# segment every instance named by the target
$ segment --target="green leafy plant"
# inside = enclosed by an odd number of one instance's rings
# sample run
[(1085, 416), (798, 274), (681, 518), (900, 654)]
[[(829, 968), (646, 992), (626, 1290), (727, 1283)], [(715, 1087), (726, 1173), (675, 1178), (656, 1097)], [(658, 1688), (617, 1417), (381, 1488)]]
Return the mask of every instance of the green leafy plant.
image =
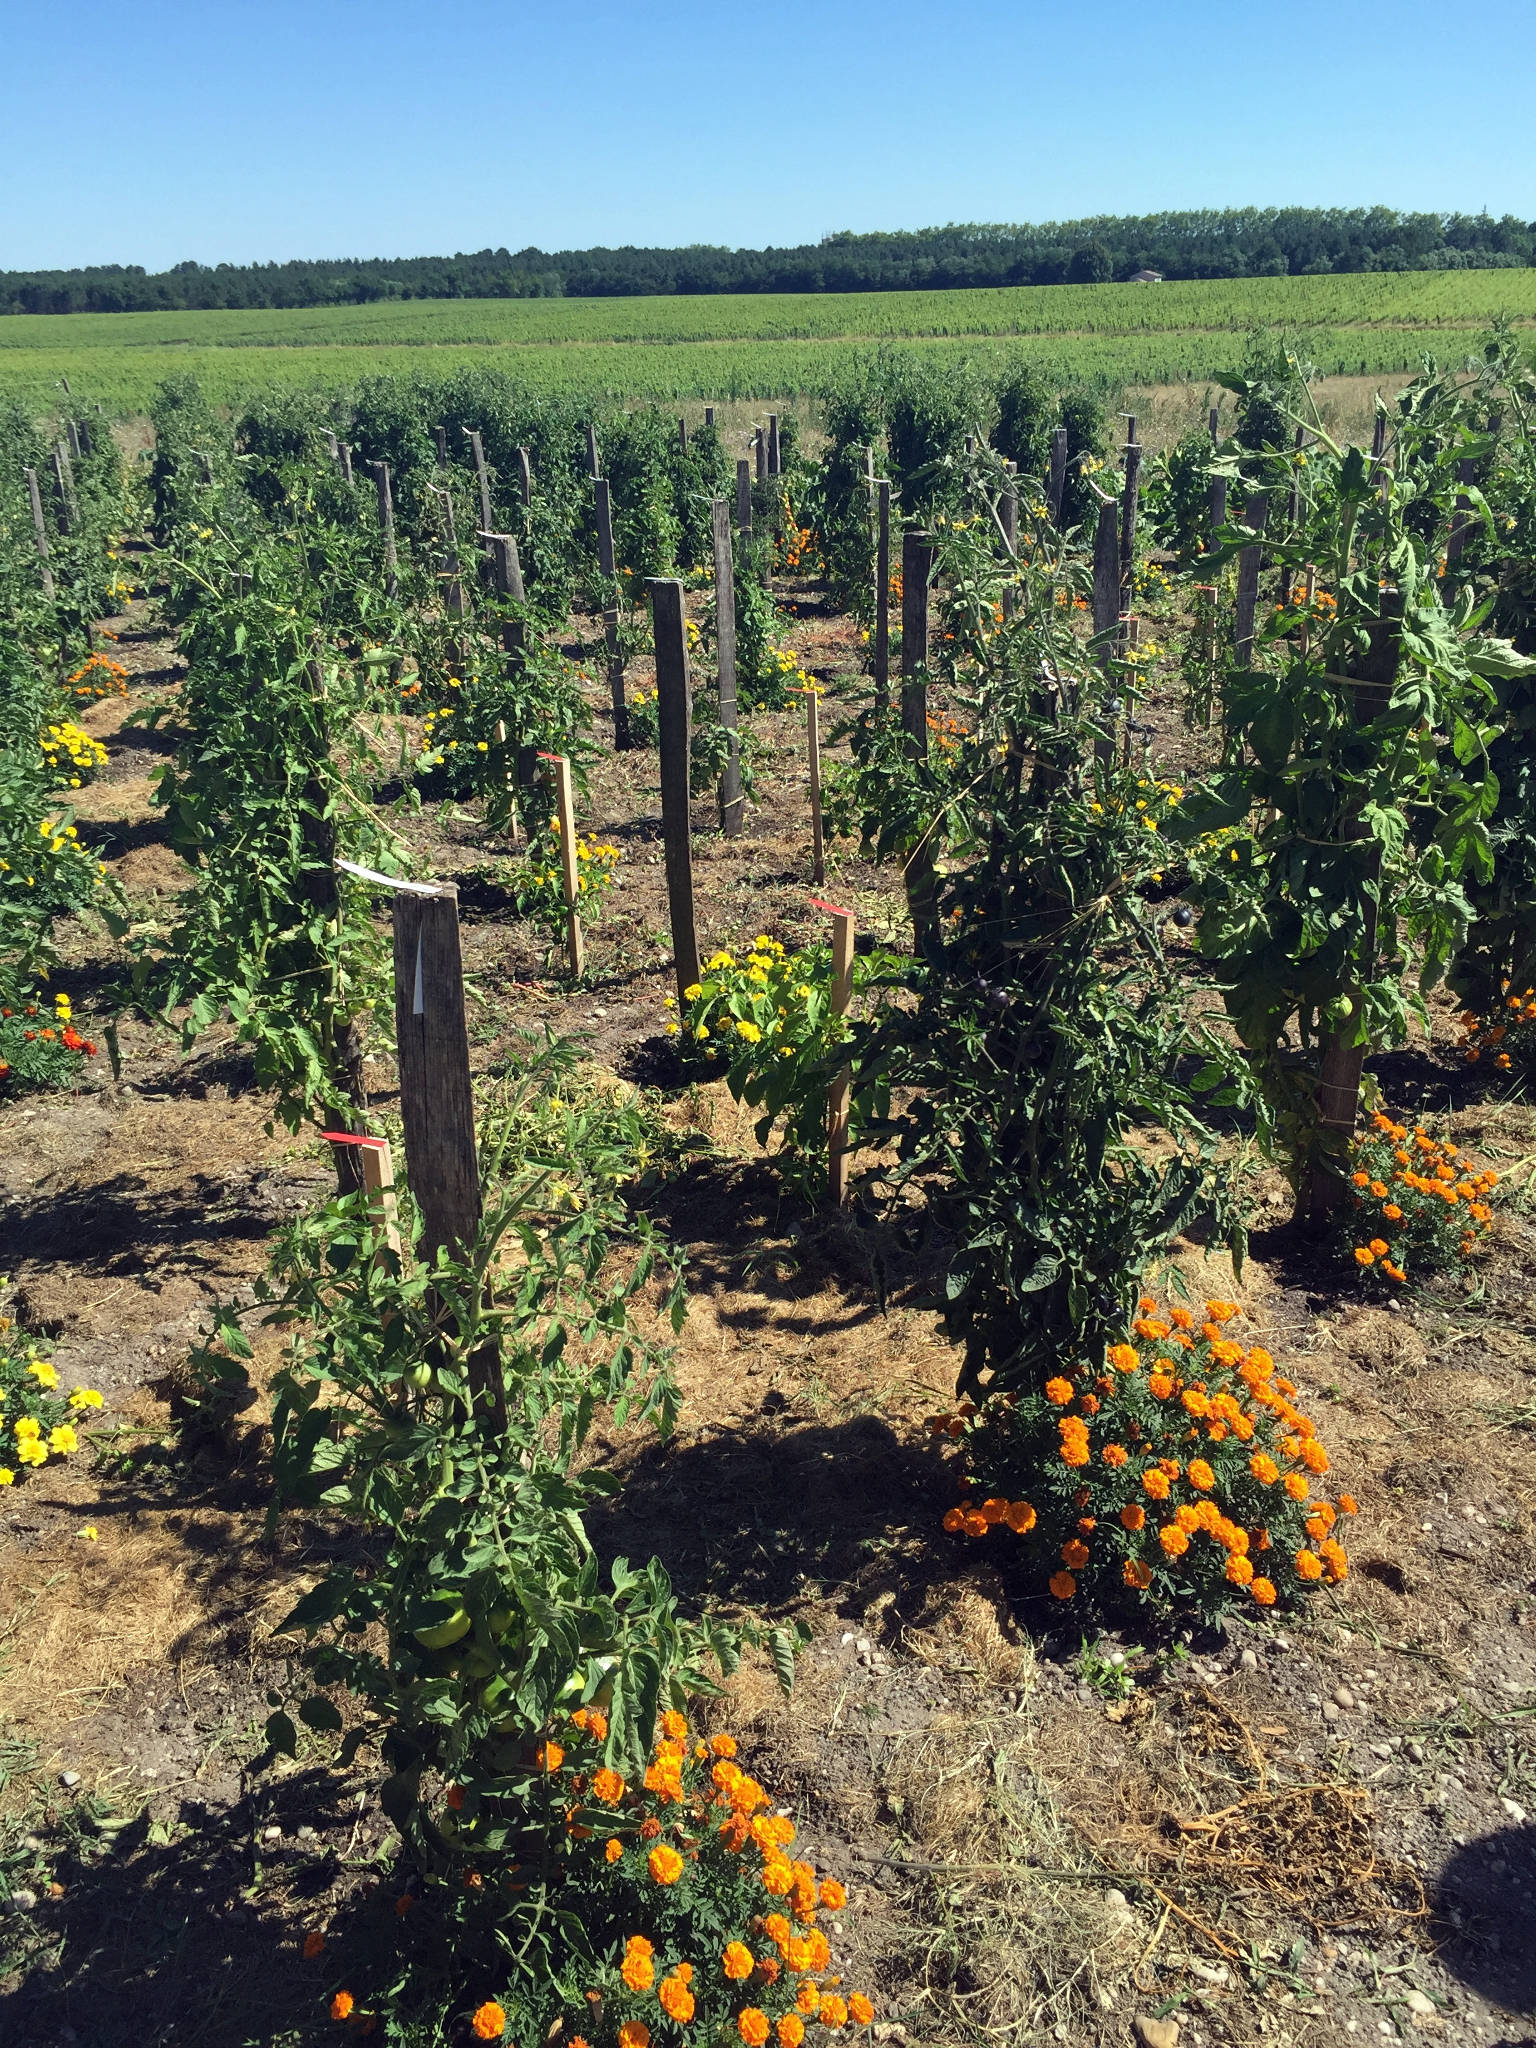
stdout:
[(101, 1393), (81, 1386), (66, 1397), (59, 1396), (57, 1371), (37, 1341), (16, 1331), (9, 1318), (0, 1317), (0, 1487), (11, 1487), (52, 1461), (61, 1461), (79, 1451), (77, 1427), (83, 1416), (102, 1406)]

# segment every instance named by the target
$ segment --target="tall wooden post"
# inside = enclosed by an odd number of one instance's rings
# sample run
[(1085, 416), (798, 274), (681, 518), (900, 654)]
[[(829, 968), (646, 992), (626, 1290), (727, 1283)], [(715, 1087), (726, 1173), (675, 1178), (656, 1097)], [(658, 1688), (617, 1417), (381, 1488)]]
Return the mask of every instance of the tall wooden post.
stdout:
[(1219, 406), (1213, 406), (1209, 409), (1208, 420), (1208, 429), (1210, 438), (1213, 444), (1218, 443), (1220, 438), (1219, 429)]
[[(1092, 616), (1095, 639), (1099, 639), (1117, 629), (1120, 613), (1120, 560), (1119, 509), (1113, 497), (1105, 496), (1100, 503), (1096, 530), (1093, 563)], [(1105, 659), (1112, 650), (1111, 643), (1104, 641)]]
[(445, 605), (450, 616), (463, 619), (466, 608), (463, 587), (461, 580), (455, 518), (451, 490), (438, 487), (444, 542), (445, 572)]
[(1121, 593), (1120, 611), (1126, 614), (1132, 607), (1134, 580), (1134, 553), (1139, 504), (1139, 484), (1142, 455), (1141, 445), (1135, 440), (1136, 419), (1131, 415), (1129, 423), (1131, 437), (1125, 447), (1125, 480), (1122, 500), (1119, 542), (1119, 574)]
[(483, 439), (479, 430), (466, 430), (477, 480), (481, 530), (487, 532), (493, 529), (494, 522), (492, 504), (490, 475), (483, 447)]
[(770, 413), (768, 427), (767, 452), (767, 465), (769, 475), (775, 477), (781, 475), (781, 459), (779, 415)]
[(50, 548), (38, 477), (35, 469), (28, 467), (24, 471), (27, 482), (42, 583), (45, 595), (51, 602), (55, 596), (55, 587), (50, 558)]
[(876, 485), (877, 501), (874, 678), (876, 706), (883, 711), (888, 707), (890, 699), (890, 532), (891, 488), (889, 480), (880, 479)]
[(1226, 520), (1229, 480), (1224, 476), (1212, 476), (1209, 488), (1209, 519), (1211, 539), (1214, 546), (1217, 533)]
[[(1255, 543), (1243, 549), (1238, 558), (1234, 624), (1234, 654), (1238, 666), (1247, 666), (1252, 656), (1262, 560), (1262, 543)], [(1261, 533), (1267, 521), (1267, 495), (1260, 492), (1250, 492), (1244, 500), (1244, 523)]]
[(765, 429), (761, 426), (757, 426), (754, 435), (756, 480), (761, 483), (767, 479), (767, 447)]
[[(848, 1116), (852, 1074), (851, 1067), (845, 1065), (828, 1089), (827, 1106), (829, 1196), (833, 1207), (841, 1207), (846, 1197)], [(830, 1006), (831, 1015), (845, 1017), (851, 1000), (854, 951), (854, 914), (838, 906), (818, 903), (816, 907), (829, 911), (833, 918)]]
[(568, 757), (544, 755), (542, 759), (550, 771), (554, 786), (557, 822), (559, 830), (563, 892), (567, 916), (567, 959), (573, 980), (580, 980), (584, 969), (584, 941), (579, 915), (579, 871), (570, 762)]
[(714, 406), (709, 405), (704, 408), (704, 426), (714, 428), (716, 415)]
[(77, 462), (83, 459), (82, 439), (78, 425), (73, 418), (68, 418), (65, 423), (72, 459)]
[(386, 462), (379, 461), (372, 464), (376, 485), (379, 523), (383, 540), (386, 596), (391, 600), (397, 599), (399, 592), (398, 565), (396, 545), (390, 469)]
[(600, 573), (610, 584), (616, 579), (616, 565), (614, 549), (610, 483), (606, 478), (595, 477), (593, 481), (597, 547)]
[(901, 663), (902, 685), (902, 724), (909, 743), (909, 750), (916, 758), (927, 758), (928, 750), (926, 667), (929, 651), (929, 579), (934, 549), (931, 534), (910, 529), (903, 536), (902, 571), (902, 644)]
[(350, 444), (341, 443), (339, 447), (340, 455), (340, 472), (344, 483), (350, 491), (354, 486), (354, 478), (352, 458), (352, 449)]
[(593, 482), (597, 543), (600, 572), (609, 587), (609, 600), (604, 609), (605, 643), (615, 746), (615, 751), (629, 751), (632, 742), (625, 690), (625, 672), (616, 584), (616, 562), (613, 538), (611, 492), (609, 480), (598, 476)]
[(600, 463), (595, 424), (589, 421), (586, 427), (586, 439), (588, 474), (590, 478), (596, 479), (600, 473)]
[(690, 784), (691, 694), (687, 653), (683, 586), (679, 579), (650, 579), (647, 586), (652, 603), (656, 666), (663, 831), (669, 909), (678, 997), (702, 979), (696, 923), (691, 858)]
[(688, 433), (686, 417), (679, 417), (678, 424), (680, 453), (686, 457), (688, 450)]
[(76, 520), (76, 510), (73, 498), (72, 483), (62, 442), (55, 444), (52, 450), (52, 461), (59, 504), (59, 520), (61, 532), (67, 536), (73, 531)]
[(401, 1105), (410, 1185), (423, 1219), (422, 1254), (430, 1262), (441, 1246), (460, 1259), (468, 1255), (478, 1233), (481, 1209), (474, 1108), (465, 1010), (456, 887), (393, 887), (395, 1010)]
[(825, 880), (819, 721), (819, 689), (813, 685), (806, 687), (808, 785), (811, 817), (813, 881), (819, 885)]
[[(513, 535), (486, 532), (478, 535), (489, 551), (493, 588), (497, 594), (520, 604), (526, 600), (517, 541)], [(509, 793), (509, 823), (511, 842), (518, 843), (522, 837), (515, 793), (520, 786), (525, 787), (532, 781), (534, 749), (517, 744), (515, 752), (508, 759), (509, 737), (504, 721), (497, 721), (494, 734), (496, 743), (503, 750), (505, 782)], [(514, 683), (521, 674), (526, 650), (526, 628), (521, 619), (503, 618), (501, 629), (505, 676)]]
[(743, 458), (737, 461), (736, 476), (736, 516), (738, 532), (744, 541), (751, 542), (752, 532), (751, 467), (748, 460)]
[[(1301, 484), (1299, 467), (1293, 465), (1287, 507), (1287, 541), (1293, 540), (1300, 516)], [(1278, 600), (1282, 608), (1289, 608), (1293, 591), (1293, 576), (1289, 565), (1282, 565), (1278, 595)], [(1299, 455), (1303, 448), (1305, 433), (1303, 428), (1297, 427), (1294, 434), (1293, 454)]]
[(1068, 460), (1068, 428), (1059, 426), (1053, 430), (1050, 454), (1049, 477), (1047, 492), (1047, 507), (1052, 523), (1060, 526)]
[(1002, 606), (1005, 620), (1012, 615), (1016, 597), (1013, 573), (1018, 557), (1018, 492), (1013, 463), (1009, 462), (1005, 465), (1009, 478), (1008, 486), (1001, 495), (999, 507), (999, 519), (1009, 574), (1003, 593)]
[(530, 448), (521, 444), (517, 449), (517, 479), (519, 494), (525, 510), (531, 510), (532, 500), (532, 469)]
[(729, 753), (719, 782), (719, 808), (722, 833), (729, 837), (739, 836), (744, 826), (744, 800), (741, 782), (738, 729), (734, 560), (729, 503), (718, 497), (712, 503), (712, 529), (716, 610), (716, 638), (718, 673), (718, 708), (721, 725), (729, 736)]
[(447, 430), (445, 425), (439, 424), (433, 430), (438, 468), (444, 470), (448, 468)]

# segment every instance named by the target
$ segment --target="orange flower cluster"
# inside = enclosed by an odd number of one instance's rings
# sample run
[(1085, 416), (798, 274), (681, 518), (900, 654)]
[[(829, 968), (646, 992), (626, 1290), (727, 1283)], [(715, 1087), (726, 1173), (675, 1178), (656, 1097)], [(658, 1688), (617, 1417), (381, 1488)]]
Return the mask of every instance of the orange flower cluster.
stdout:
[(95, 702), (111, 695), (127, 696), (127, 667), (99, 653), (94, 653), (67, 680), (74, 697)]
[(1451, 1142), (1436, 1139), (1421, 1127), (1410, 1128), (1377, 1111), (1355, 1148), (1348, 1213), (1354, 1262), (1363, 1272), (1374, 1270), (1398, 1285), (1404, 1281), (1410, 1259), (1431, 1270), (1467, 1257), (1492, 1220), (1489, 1197), (1499, 1180), (1496, 1173), (1476, 1170)]
[[(1311, 1583), (1345, 1579), (1349, 1558), (1334, 1534), (1339, 1513), (1355, 1513), (1355, 1501), (1341, 1494), (1337, 1508), (1314, 1495), (1331, 1462), (1311, 1420), (1295, 1404), (1296, 1386), (1278, 1373), (1270, 1353), (1229, 1335), (1238, 1304), (1212, 1299), (1197, 1327), (1192, 1311), (1143, 1298), (1128, 1341), (1108, 1348), (1102, 1372), (1058, 1373), (1033, 1397), (1004, 1396), (928, 1421), (933, 1434), (958, 1438), (964, 1448), (965, 1498), (943, 1518), (946, 1530), (979, 1539), (1003, 1524), (1023, 1536), (1038, 1529), (1052, 1564), (1049, 1589), (1058, 1600), (1073, 1599), (1085, 1572), (1094, 1571), (1099, 1588), (1122, 1588), (1165, 1608), (1191, 1599), (1215, 1612), (1241, 1595), (1265, 1607)], [(1024, 1471), (1034, 1475), (1030, 1501), (996, 1482)]]
[(1507, 1073), (1516, 1065), (1529, 1065), (1536, 1053), (1536, 988), (1528, 987), (1518, 994), (1507, 980), (1502, 985), (1500, 998), (1486, 1018), (1472, 1011), (1464, 1012), (1460, 1021), (1464, 1036), (1463, 1056), (1468, 1065), (1476, 1065), (1486, 1056), (1496, 1070)]

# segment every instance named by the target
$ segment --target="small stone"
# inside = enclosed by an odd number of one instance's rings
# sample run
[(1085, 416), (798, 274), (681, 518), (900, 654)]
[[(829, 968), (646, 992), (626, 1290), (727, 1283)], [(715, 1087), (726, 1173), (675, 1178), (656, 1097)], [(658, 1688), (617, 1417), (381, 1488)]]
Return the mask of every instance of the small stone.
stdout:
[(25, 1913), (33, 1911), (38, 1903), (37, 1894), (29, 1889), (22, 1888), (14, 1891), (9, 1895), (9, 1905), (12, 1912)]
[(301, 1825), (297, 1831), (298, 1839), (302, 1841), (311, 1841), (316, 1839), (316, 1830), (310, 1825)]
[(1406, 1745), (1408, 1754), (1411, 1761), (1416, 1764), (1422, 1764), (1425, 1759), (1425, 1752), (1422, 1744), (1416, 1740), (1411, 1740)]
[(282, 1830), (280, 1826), (272, 1825), (263, 1830), (262, 1839), (268, 1842), (280, 1841), (282, 1837)]
[(1356, 1702), (1354, 1694), (1347, 1686), (1341, 1684), (1333, 1690), (1332, 1699), (1336, 1705), (1347, 1710), (1355, 1708)]
[(1146, 2015), (1137, 2015), (1133, 2020), (1133, 2031), (1141, 2048), (1177, 2048), (1180, 2035), (1179, 2023), (1172, 2019), (1159, 2019)]
[(1240, 1666), (1245, 1671), (1254, 1672), (1258, 1670), (1258, 1658), (1256, 1653), (1251, 1647), (1243, 1649), (1240, 1659)]
[(72, 1788), (80, 1784), (80, 1773), (71, 1769), (60, 1772), (59, 1783), (66, 1788)]
[(1339, 1709), (1330, 1702), (1324, 1704), (1321, 1710), (1322, 1716), (1326, 1722), (1332, 1723), (1337, 1721), (1339, 1717)]
[(1411, 2012), (1420, 2017), (1432, 2017), (1436, 2015), (1437, 2009), (1433, 2001), (1424, 1993), (1416, 1988), (1411, 1988), (1405, 1995), (1405, 2002)]
[(1500, 1805), (1512, 1821), (1517, 1825), (1524, 1825), (1527, 1819), (1527, 1809), (1519, 1802), (1506, 1796), (1500, 1796)]
[(1370, 1745), (1370, 1753), (1383, 1760), (1389, 1760), (1392, 1755), (1391, 1746), (1384, 1741)]

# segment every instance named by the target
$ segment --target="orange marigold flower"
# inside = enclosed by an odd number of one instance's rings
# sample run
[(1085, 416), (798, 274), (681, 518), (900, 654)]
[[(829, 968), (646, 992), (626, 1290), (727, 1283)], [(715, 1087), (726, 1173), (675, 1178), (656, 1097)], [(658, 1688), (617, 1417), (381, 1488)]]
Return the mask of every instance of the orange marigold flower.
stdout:
[(650, 1989), (655, 1979), (654, 1961), (649, 1951), (632, 1946), (627, 1948), (621, 1964), (621, 1976), (628, 1989), (637, 1993)]
[(606, 1861), (611, 1864), (621, 1859), (623, 1852), (623, 1844), (618, 1838), (611, 1838), (606, 1842), (604, 1852)]
[(1175, 1383), (1172, 1377), (1165, 1374), (1154, 1373), (1149, 1380), (1150, 1390), (1155, 1397), (1161, 1400), (1166, 1400), (1172, 1395)]
[(711, 1737), (709, 1746), (712, 1754), (717, 1758), (731, 1759), (737, 1755), (737, 1745), (734, 1737), (728, 1733), (722, 1732)]
[(1138, 1531), (1144, 1526), (1146, 1518), (1145, 1511), (1139, 1503), (1131, 1502), (1121, 1509), (1119, 1518), (1123, 1526), (1130, 1531)]
[(746, 1945), (738, 1941), (731, 1941), (724, 1950), (722, 1962), (725, 1976), (734, 1981), (743, 1981), (752, 1974), (754, 1963), (753, 1955)]
[(1159, 1540), (1166, 1553), (1171, 1557), (1180, 1556), (1188, 1550), (1189, 1542), (1187, 1534), (1175, 1523), (1164, 1525), (1159, 1531)]
[(828, 1994), (822, 1998), (817, 2015), (821, 2024), (830, 2029), (838, 2029), (846, 2024), (849, 2016), (849, 2008), (843, 1999), (835, 1994)]
[(587, 1712), (586, 1730), (597, 1741), (605, 1741), (608, 1733), (608, 1722), (606, 1716), (598, 1710), (590, 1708)]
[(1199, 1459), (1193, 1459), (1187, 1467), (1187, 1476), (1190, 1484), (1198, 1489), (1207, 1490), (1215, 1485), (1215, 1475), (1208, 1463)]
[(329, 2009), (332, 2019), (339, 2021), (345, 2020), (353, 2013), (355, 2002), (352, 1994), (346, 1990), (340, 1990), (332, 1998)]
[(640, 1831), (642, 1839), (653, 1842), (661, 1833), (661, 1822), (653, 1815), (647, 1816), (641, 1824)]
[(1072, 1570), (1082, 1570), (1089, 1561), (1090, 1553), (1087, 1546), (1075, 1537), (1063, 1545), (1060, 1554), (1063, 1562)]
[(1304, 1581), (1316, 1581), (1322, 1579), (1324, 1567), (1321, 1558), (1308, 1549), (1301, 1549), (1295, 1555), (1295, 1563), (1298, 1574)]
[(790, 2012), (780, 2017), (776, 2024), (775, 2030), (780, 2048), (801, 2048), (805, 2035), (804, 2025), (798, 2013)]
[(643, 2021), (631, 2020), (623, 2023), (619, 2029), (619, 2037), (620, 2048), (647, 2048), (650, 2040), (650, 2030)]
[(783, 1896), (789, 1891), (794, 1880), (794, 1873), (788, 1860), (781, 1857), (775, 1857), (766, 1862), (762, 1875), (763, 1886), (774, 1896)]
[(626, 1789), (625, 1781), (619, 1773), (604, 1767), (594, 1775), (591, 1788), (594, 1797), (603, 1804), (616, 1805), (623, 1799)]
[(957, 1507), (947, 1511), (943, 1518), (942, 1526), (949, 1533), (961, 1533), (965, 1517), (963, 1511)]
[(1104, 1446), (1102, 1454), (1105, 1464), (1113, 1468), (1119, 1468), (1127, 1463), (1129, 1454), (1124, 1446), (1114, 1441)]
[(1060, 1571), (1052, 1575), (1048, 1583), (1051, 1594), (1058, 1599), (1067, 1600), (1074, 1596), (1076, 1589), (1076, 1580), (1068, 1571)]
[(1035, 1527), (1037, 1519), (1036, 1511), (1031, 1504), (1021, 1501), (1010, 1502), (1004, 1519), (1011, 1530), (1019, 1534), (1027, 1533)]
[(1150, 1586), (1152, 1581), (1152, 1571), (1149, 1565), (1141, 1561), (1127, 1559), (1122, 1566), (1122, 1576), (1124, 1584), (1128, 1587), (1139, 1590), (1144, 1590)]
[(537, 1752), (537, 1761), (542, 1769), (551, 1773), (558, 1770), (564, 1762), (564, 1752), (560, 1745), (552, 1741), (546, 1741)]
[(675, 1710), (669, 1710), (661, 1715), (661, 1727), (665, 1736), (674, 1741), (680, 1741), (687, 1734), (687, 1725), (685, 1717)]
[(985, 1516), (979, 1511), (970, 1511), (962, 1516), (962, 1528), (969, 1537), (975, 1539), (985, 1536), (990, 1526)]
[(305, 1938), (302, 1952), (305, 1960), (313, 1960), (323, 1952), (326, 1946), (326, 1937), (319, 1929), (309, 1931)]
[(769, 2036), (769, 2022), (765, 2013), (757, 2007), (745, 2007), (739, 2014), (737, 2020), (737, 2030), (740, 2038), (747, 2048), (764, 2048)]
[(1198, 1419), (1202, 1419), (1208, 1414), (1210, 1405), (1208, 1398), (1203, 1392), (1194, 1388), (1187, 1388), (1180, 1397), (1182, 1405), (1189, 1414)]
[(1181, 1307), (1176, 1307), (1170, 1311), (1169, 1320), (1175, 1328), (1187, 1331), (1192, 1327), (1193, 1319), (1192, 1313), (1188, 1309)]
[(1225, 1578), (1236, 1585), (1248, 1585), (1254, 1578), (1254, 1568), (1249, 1559), (1244, 1555), (1234, 1552), (1228, 1556), (1225, 1568)]
[(675, 1974), (663, 1980), (658, 1990), (659, 2001), (668, 2015), (680, 2024), (686, 2024), (693, 2018), (695, 2010), (695, 1999), (686, 1982), (679, 1975)]
[(659, 1843), (649, 1852), (648, 1865), (651, 1876), (658, 1884), (669, 1886), (678, 1881), (683, 1871), (683, 1860), (676, 1850), (663, 1843)]
[(1151, 1467), (1143, 1474), (1142, 1483), (1147, 1494), (1155, 1500), (1167, 1500), (1170, 1490), (1170, 1481), (1159, 1467)]
[(1338, 1500), (1338, 1507), (1341, 1512), (1348, 1515), (1354, 1515), (1359, 1512), (1358, 1504), (1352, 1495), (1341, 1493)]
[(983, 1502), (979, 1512), (987, 1525), (995, 1525), (1005, 1520), (1009, 1504), (1004, 1497), (991, 1497)]
[(501, 2005), (493, 2000), (484, 2002), (475, 2012), (471, 2020), (472, 2031), (479, 2040), (498, 2040), (504, 2035), (506, 2024), (506, 2014)]
[(1279, 1469), (1274, 1460), (1265, 1452), (1257, 1452), (1249, 1460), (1250, 1472), (1264, 1485), (1273, 1484), (1279, 1477)]
[(872, 2023), (874, 2015), (874, 2008), (872, 2003), (864, 1994), (856, 1992), (851, 1994), (848, 2000), (848, 2009), (850, 2017), (859, 2025), (868, 2025)]
[(1073, 1399), (1074, 1390), (1070, 1382), (1059, 1376), (1048, 1381), (1043, 1390), (1047, 1399), (1057, 1405), (1065, 1405)]
[(809, 1937), (812, 1970), (822, 1971), (830, 1966), (831, 1958), (830, 1946), (825, 1935), (819, 1930), (813, 1929)]
[(1374, 1264), (1375, 1256), (1367, 1247), (1361, 1246), (1354, 1249), (1353, 1256), (1356, 1262), (1363, 1268), (1367, 1268)]
[(847, 1905), (847, 1896), (846, 1889), (840, 1881), (828, 1878), (822, 1882), (819, 1889), (820, 1904), (829, 1911), (840, 1911)]
[(817, 2011), (820, 2001), (819, 1987), (811, 1979), (805, 1979), (800, 1985), (797, 1992), (796, 2003), (801, 2013), (812, 2014)]
[[(1107, 1354), (1108, 1362), (1123, 1374), (1137, 1371), (1140, 1362), (1139, 1356), (1134, 1347), (1128, 1344), (1120, 1344), (1110, 1347)], [(1138, 1326), (1139, 1331), (1150, 1339), (1163, 1337), (1167, 1331), (1160, 1326), (1148, 1324)]]
[(1309, 1438), (1303, 1442), (1301, 1453), (1302, 1461), (1310, 1472), (1316, 1475), (1325, 1474), (1330, 1468), (1330, 1461), (1324, 1447), (1314, 1438)]
[(1276, 1591), (1271, 1581), (1263, 1577), (1254, 1577), (1248, 1587), (1253, 1597), (1263, 1606), (1271, 1606), (1275, 1603)]
[(1308, 1480), (1298, 1472), (1285, 1475), (1284, 1488), (1291, 1499), (1298, 1502), (1306, 1501), (1310, 1490)]
[(1180, 1504), (1175, 1511), (1175, 1525), (1187, 1535), (1194, 1533), (1205, 1525), (1198, 1506), (1191, 1504)]
[(1063, 1462), (1073, 1467), (1080, 1467), (1088, 1463), (1090, 1455), (1086, 1440), (1073, 1437), (1063, 1439), (1060, 1454)]

